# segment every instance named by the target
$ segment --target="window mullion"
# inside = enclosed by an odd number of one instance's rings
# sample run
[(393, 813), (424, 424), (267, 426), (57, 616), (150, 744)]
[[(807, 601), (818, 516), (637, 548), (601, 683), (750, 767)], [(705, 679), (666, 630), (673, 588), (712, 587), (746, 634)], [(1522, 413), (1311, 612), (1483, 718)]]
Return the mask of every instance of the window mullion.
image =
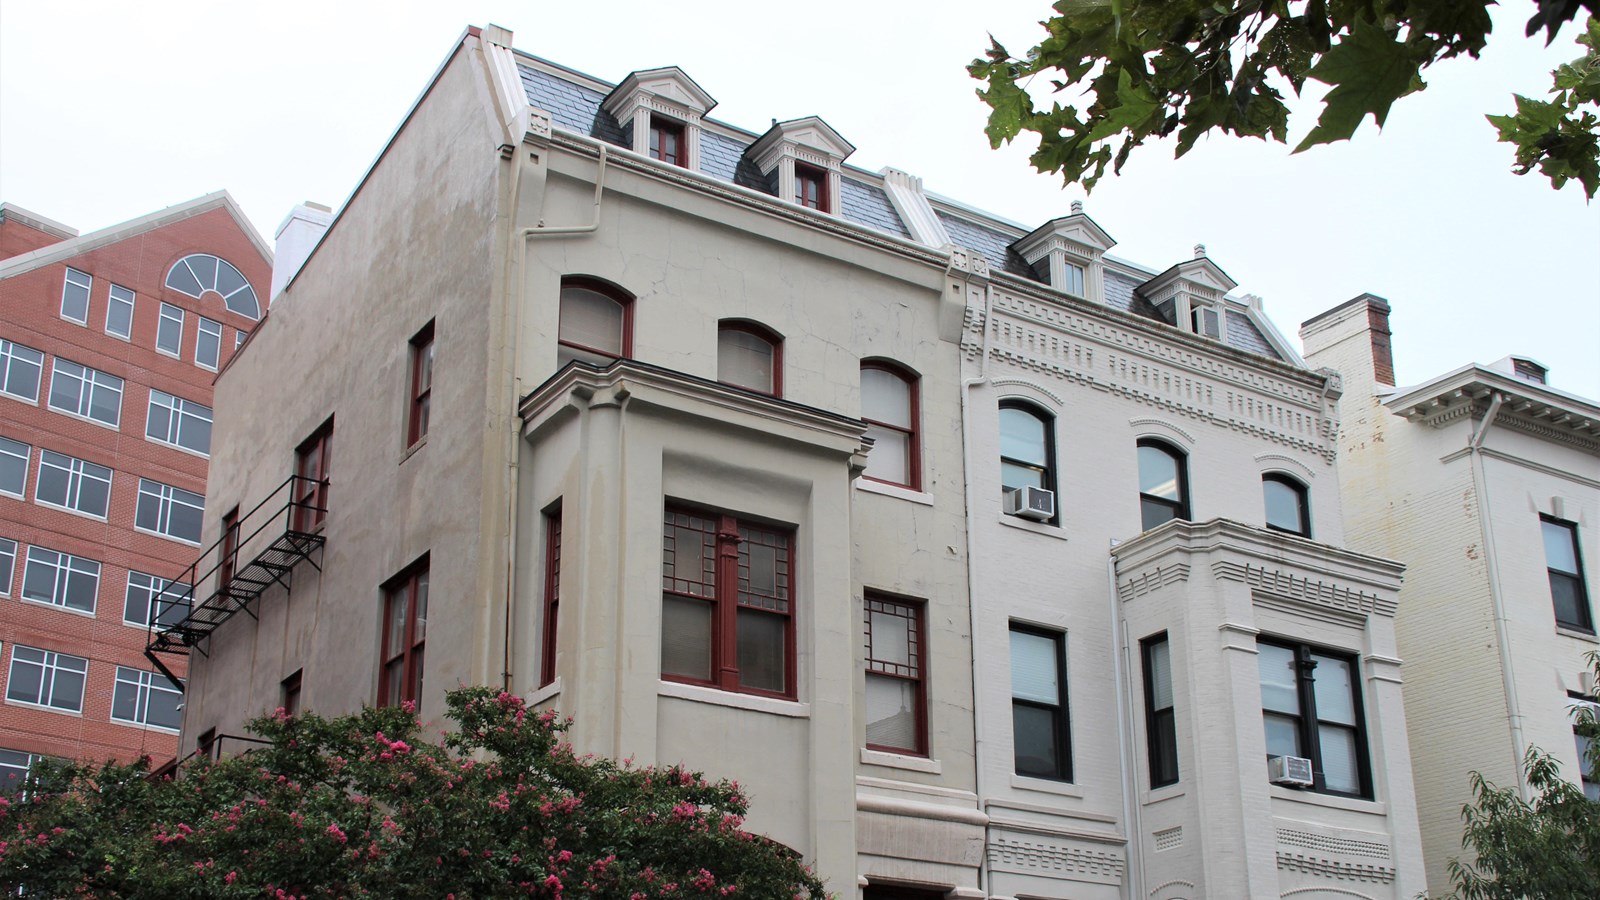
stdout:
[(719, 686), (725, 690), (736, 691), (739, 687), (739, 675), (737, 653), (738, 569), (740, 545), (735, 517), (724, 515), (719, 517), (717, 539), (717, 553), (715, 594), (714, 631), (712, 638), (715, 678)]
[(1315, 790), (1325, 790), (1325, 777), (1323, 769), (1318, 720), (1315, 702), (1314, 673), (1316, 662), (1310, 658), (1309, 648), (1301, 646), (1295, 649), (1297, 687), (1300, 705), (1299, 727), (1302, 749), (1311, 761)]

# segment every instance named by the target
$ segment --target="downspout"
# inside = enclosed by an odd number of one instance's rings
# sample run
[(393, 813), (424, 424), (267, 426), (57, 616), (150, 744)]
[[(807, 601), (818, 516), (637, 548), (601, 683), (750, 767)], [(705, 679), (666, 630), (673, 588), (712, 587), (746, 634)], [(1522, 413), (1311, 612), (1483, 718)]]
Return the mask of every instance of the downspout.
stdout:
[[(963, 380), (960, 399), (963, 428), (963, 456), (965, 472), (966, 532), (969, 589), (970, 646), (976, 646), (980, 623), (978, 603), (979, 579), (973, 522), (976, 503), (971, 449), (972, 423), (970, 412), (970, 390), (977, 385), (987, 383), (993, 297), (993, 287), (986, 282), (984, 286), (984, 306), (982, 352), (978, 377)], [(974, 658), (972, 668), (975, 786), (980, 805), (988, 799), (986, 785), (984, 703), (980, 689), (979, 668)], [(987, 895), (989, 891), (988, 857), (989, 827), (986, 819), (984, 848), (980, 855), (978, 870), (978, 886)]]
[[(509, 322), (507, 341), (512, 369), (513, 403), (519, 398), (517, 352), (520, 342), (521, 319), (525, 301), (527, 241), (537, 237), (577, 236), (594, 233), (599, 227), (604, 184), (608, 160), (608, 147), (603, 143), (599, 147), (593, 204), (593, 220), (589, 225), (547, 227), (542, 218), (538, 224), (517, 231), (511, 242), (510, 254), (515, 260), (516, 285), (511, 293), (515, 298), (507, 315)], [(515, 574), (517, 559), (517, 511), (520, 477), (519, 442), (521, 431), (520, 416), (513, 414), (508, 436), (508, 463), (506, 476), (507, 560), (504, 634), (503, 691), (512, 691), (511, 657), (515, 628)], [(513, 152), (517, 162), (513, 170), (512, 209), (514, 216), (519, 204), (523, 163)]]
[(1503, 404), (1504, 395), (1496, 391), (1483, 418), (1474, 429), (1468, 444), (1474, 490), (1478, 500), (1482, 550), (1486, 564), (1503, 687), (1505, 693), (1519, 794), (1523, 800), (1531, 800), (1523, 765), (1526, 749), (1518, 694), (1510, 649), (1509, 625), (1493, 536), (1492, 516), (1483, 468), (1481, 449), (1488, 431), (1493, 425)]
[[(1114, 668), (1119, 750), (1119, 768), (1122, 786), (1127, 852), (1129, 856), (1128, 877), (1124, 885), (1124, 895), (1130, 899), (1142, 897), (1144, 878), (1142, 843), (1142, 812), (1136, 796), (1137, 784), (1130, 762), (1133, 744), (1131, 732), (1134, 700), (1128, 686), (1128, 676), (1131, 666), (1128, 656), (1130, 652), (1120, 610), (1116, 579), (1116, 557), (1108, 552), (1106, 563), (1110, 620), (1114, 651)], [(1120, 541), (1111, 538), (1110, 546), (1114, 548)]]

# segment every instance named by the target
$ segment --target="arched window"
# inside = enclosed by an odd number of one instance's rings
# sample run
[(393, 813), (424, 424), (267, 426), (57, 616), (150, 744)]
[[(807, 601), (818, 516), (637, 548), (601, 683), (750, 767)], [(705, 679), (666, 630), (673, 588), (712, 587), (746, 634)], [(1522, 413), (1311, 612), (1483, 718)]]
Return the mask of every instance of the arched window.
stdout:
[(1022, 401), (1008, 400), (1001, 403), (999, 413), (1002, 492), (1006, 492), (1028, 486), (1055, 491), (1054, 448), (1051, 417), (1037, 407)]
[(724, 383), (775, 396), (782, 396), (782, 339), (773, 332), (753, 322), (733, 320), (725, 320), (719, 324), (718, 341), (718, 380)]
[(1140, 491), (1140, 505), (1143, 531), (1151, 529), (1173, 519), (1190, 519), (1190, 511), (1185, 458), (1181, 452), (1167, 443), (1150, 438), (1138, 441), (1137, 451)]
[(576, 360), (600, 366), (631, 355), (632, 297), (612, 286), (596, 279), (563, 278), (560, 297), (558, 367)]
[(887, 361), (863, 361), (861, 366), (862, 418), (868, 425), (866, 436), (874, 440), (863, 477), (916, 490), (920, 487), (920, 444), (917, 426), (919, 411), (918, 378), (905, 369)]
[(191, 254), (178, 261), (169, 272), (165, 282), (165, 286), (198, 300), (208, 290), (220, 294), (229, 310), (252, 319), (260, 319), (259, 302), (253, 289), (239, 270), (227, 261), (208, 254)]
[(1307, 489), (1304, 485), (1289, 476), (1279, 473), (1268, 473), (1263, 476), (1263, 486), (1266, 526), (1270, 529), (1310, 537), (1310, 521)]

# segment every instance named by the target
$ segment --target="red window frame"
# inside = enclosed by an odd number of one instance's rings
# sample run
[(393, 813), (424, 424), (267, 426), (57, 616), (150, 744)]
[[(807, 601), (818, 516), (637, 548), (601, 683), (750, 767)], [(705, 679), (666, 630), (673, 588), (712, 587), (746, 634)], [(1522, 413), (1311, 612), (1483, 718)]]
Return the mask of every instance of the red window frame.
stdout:
[(299, 714), (303, 670), (297, 670), (281, 682), (281, 706), (288, 717), (293, 717)]
[[(558, 301), (558, 346), (566, 349), (581, 359), (587, 356), (604, 357), (607, 361), (622, 358), (633, 358), (633, 297), (621, 288), (602, 280), (584, 276), (568, 276), (561, 280), (561, 296)], [(618, 304), (622, 310), (621, 338), (620, 342), (621, 350), (620, 356), (612, 351), (562, 339), (560, 335), (559, 307), (565, 305), (567, 291), (573, 289), (589, 291), (600, 295)], [(571, 358), (559, 359), (564, 354), (558, 353), (558, 360), (562, 365)]]
[(560, 585), (562, 522), (560, 508), (545, 513), (546, 541), (546, 572), (544, 602), (540, 687), (553, 683), (557, 675), (556, 663)]
[[(710, 638), (707, 650), (709, 679), (662, 670), (662, 680), (705, 685), (732, 692), (796, 699), (794, 532), (789, 529), (731, 515), (675, 506), (666, 507), (663, 529), (663, 602), (676, 597), (710, 605)], [(783, 690), (771, 690), (743, 682), (739, 665), (738, 621), (741, 609), (753, 616), (769, 615), (783, 618)], [(751, 560), (746, 546), (752, 543), (774, 548), (776, 593), (770, 596), (742, 588), (749, 586), (748, 575), (741, 580), (741, 571), (748, 572)], [(699, 559), (698, 572), (677, 564), (676, 531), (679, 527), (711, 537), (712, 555)]]
[(219, 549), (219, 558), (216, 583), (218, 591), (231, 594), (230, 584), (236, 573), (237, 562), (240, 540), (239, 507), (235, 506), (223, 516), (222, 523), (223, 536)]
[(885, 372), (901, 380), (907, 385), (909, 406), (908, 413), (911, 426), (907, 428), (863, 416), (862, 420), (869, 425), (904, 434), (908, 437), (908, 458), (907, 463), (908, 483), (896, 482), (874, 476), (865, 471), (861, 477), (882, 483), (898, 485), (913, 490), (920, 490), (920, 412), (920, 378), (904, 367), (886, 360), (867, 360), (862, 363), (861, 368)]
[[(911, 747), (865, 742), (868, 749), (899, 754), (925, 756), (928, 752), (928, 720), (926, 678), (927, 647), (924, 627), (925, 605), (921, 602), (868, 592), (864, 604), (864, 657), (867, 679), (884, 678), (907, 682), (913, 686), (914, 735)], [(876, 654), (877, 647), (873, 628), (874, 612), (907, 619), (907, 661), (902, 663)]]
[(826, 213), (831, 212), (828, 193), (828, 173), (823, 168), (797, 162), (794, 165), (795, 202), (804, 207)]
[(407, 429), (407, 448), (414, 446), (427, 436), (429, 426), (434, 354), (434, 321), (430, 322), (410, 340), (410, 400), (408, 406)]
[[(422, 690), (427, 610), (429, 571), (429, 557), (425, 556), (384, 585), (383, 622), (379, 664), (378, 707), (397, 706), (407, 701), (419, 704)], [(397, 611), (396, 606), (403, 603), (404, 607)]]
[(299, 479), (291, 487), (291, 497), (294, 503), (293, 519), (296, 532), (311, 532), (321, 527), (325, 521), (328, 507), (329, 469), (334, 422), (331, 417), (297, 448), (295, 472)]
[(744, 320), (725, 320), (719, 323), (719, 382), (720, 380), (720, 337), (723, 332), (740, 332), (756, 337), (769, 345), (772, 349), (772, 362), (771, 383), (767, 389), (757, 386), (748, 385), (730, 381), (721, 382), (773, 397), (783, 397), (783, 339), (773, 331), (755, 322)]
[(687, 133), (684, 123), (662, 116), (653, 114), (650, 117), (648, 154), (651, 158), (681, 167), (687, 167)]

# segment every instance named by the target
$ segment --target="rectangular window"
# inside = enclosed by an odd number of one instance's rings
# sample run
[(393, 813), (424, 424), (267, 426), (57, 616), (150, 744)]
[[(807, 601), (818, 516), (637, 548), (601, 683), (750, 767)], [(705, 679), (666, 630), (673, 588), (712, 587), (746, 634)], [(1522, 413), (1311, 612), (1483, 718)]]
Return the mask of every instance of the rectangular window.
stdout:
[(295, 507), (293, 518), (296, 531), (310, 532), (320, 527), (326, 518), (328, 503), (329, 471), (333, 422), (332, 417), (296, 449), (296, 481), (291, 490)]
[(1267, 757), (1296, 756), (1311, 759), (1315, 791), (1367, 798), (1372, 797), (1361, 699), (1355, 656), (1334, 653), (1305, 645), (1258, 640), (1258, 653)]
[(181, 348), (184, 317), (184, 309), (162, 302), (160, 306), (156, 347), (158, 351), (170, 356), (179, 357)]
[(23, 499), (25, 495), (26, 477), (31, 455), (31, 446), (8, 438), (0, 437), (0, 493)]
[(181, 722), (182, 692), (168, 681), (167, 676), (117, 665), (110, 718), (114, 721), (169, 730), (176, 732)]
[(23, 581), (22, 594), (23, 599), (93, 614), (96, 608), (101, 567), (100, 562), (36, 546), (29, 546)]
[(429, 562), (426, 556), (387, 584), (384, 589), (384, 611), (381, 664), (379, 682), (379, 706), (398, 706), (405, 702), (420, 703), (424, 673), (424, 654), (428, 609)]
[(926, 660), (922, 604), (868, 593), (864, 603), (866, 744), (871, 749), (918, 755), (927, 755), (927, 711), (925, 677)]
[(67, 267), (65, 275), (61, 306), (61, 317), (81, 325), (87, 325), (92, 277), (86, 273)]
[(200, 543), (204, 499), (202, 495), (141, 477), (134, 525), (139, 529), (196, 545)]
[(200, 316), (198, 320), (195, 361), (198, 366), (213, 371), (218, 369), (223, 328), (222, 323)]
[(1579, 548), (1576, 524), (1547, 517), (1540, 517), (1548, 575), (1557, 625), (1587, 632), (1594, 631)]
[(235, 335), (235, 350), (238, 350), (248, 338), (250, 333), (243, 329), (237, 329)]
[(1010, 630), (1014, 754), (1016, 774), (1070, 782), (1072, 778), (1070, 727), (1066, 694), (1065, 642), (1063, 633), (1012, 623)]
[(13, 540), (0, 538), (0, 597), (10, 597), (15, 571), (15, 566), (18, 544)]
[(414, 446), (428, 434), (434, 359), (434, 322), (429, 322), (410, 342), (410, 400), (408, 406), (407, 429), (407, 446)]
[(676, 166), (687, 166), (687, 143), (685, 139), (685, 128), (683, 124), (665, 117), (652, 114), (650, 120), (648, 153), (650, 157)]
[(301, 706), (302, 670), (297, 670), (281, 682), (281, 700), (280, 704), (289, 718), (298, 715)]
[(1077, 297), (1085, 296), (1084, 267), (1071, 263), (1064, 263), (1065, 283), (1060, 287), (1063, 291)]
[(232, 583), (236, 575), (240, 540), (239, 507), (235, 506), (224, 515), (222, 521), (222, 538), (218, 548), (219, 558), (217, 569), (216, 584), (219, 592), (231, 597), (234, 589)]
[(1220, 340), (1221, 332), (1221, 311), (1213, 306), (1194, 306), (1191, 311), (1192, 323), (1192, 329), (1196, 334)]
[(88, 659), (14, 644), (7, 685), (7, 701), (41, 706), (81, 714)]
[(1150, 783), (1152, 788), (1177, 783), (1179, 776), (1169, 642), (1165, 632), (1141, 641), (1146, 714), (1146, 733), (1148, 748)]
[(792, 532), (740, 520), (731, 515), (666, 509), (663, 542), (662, 677), (672, 680), (706, 684), (726, 690), (794, 698), (794, 661)]
[(0, 393), (31, 404), (38, 402), (44, 355), (41, 351), (0, 338)]
[(208, 456), (214, 412), (209, 407), (153, 389), (150, 394), (147, 416), (146, 437), (152, 440), (193, 451)]
[(560, 585), (562, 523), (560, 509), (545, 513), (546, 539), (546, 577), (541, 662), (541, 687), (553, 683), (557, 673), (556, 662)]
[(48, 403), (52, 409), (100, 422), (114, 428), (119, 426), (124, 382), (122, 378), (56, 356), (54, 363)]
[(828, 174), (822, 169), (796, 162), (794, 166), (794, 175), (796, 195), (795, 202), (805, 207), (822, 212), (830, 212), (828, 200), (827, 182)]
[(40, 464), (35, 486), (35, 502), (70, 510), (100, 519), (106, 519), (113, 474), (110, 468), (46, 449), (41, 449)]
[(40, 755), (5, 749), (0, 749), (0, 796), (14, 796), (23, 790), (27, 775), (32, 765), (43, 759)]
[(152, 625), (170, 627), (184, 619), (189, 612), (192, 591), (189, 584), (172, 581), (144, 573), (129, 570), (123, 616), (123, 623), (143, 628)]
[(125, 339), (130, 338), (135, 304), (134, 292), (114, 284), (109, 287), (107, 312), (105, 323), (105, 333)]
[(1574, 701), (1572, 711), (1574, 718), (1574, 737), (1582, 787), (1588, 799), (1592, 801), (1600, 801), (1600, 756), (1596, 756), (1600, 749), (1594, 746), (1600, 739), (1584, 734), (1594, 725), (1600, 706), (1593, 698), (1575, 694), (1571, 696)]

